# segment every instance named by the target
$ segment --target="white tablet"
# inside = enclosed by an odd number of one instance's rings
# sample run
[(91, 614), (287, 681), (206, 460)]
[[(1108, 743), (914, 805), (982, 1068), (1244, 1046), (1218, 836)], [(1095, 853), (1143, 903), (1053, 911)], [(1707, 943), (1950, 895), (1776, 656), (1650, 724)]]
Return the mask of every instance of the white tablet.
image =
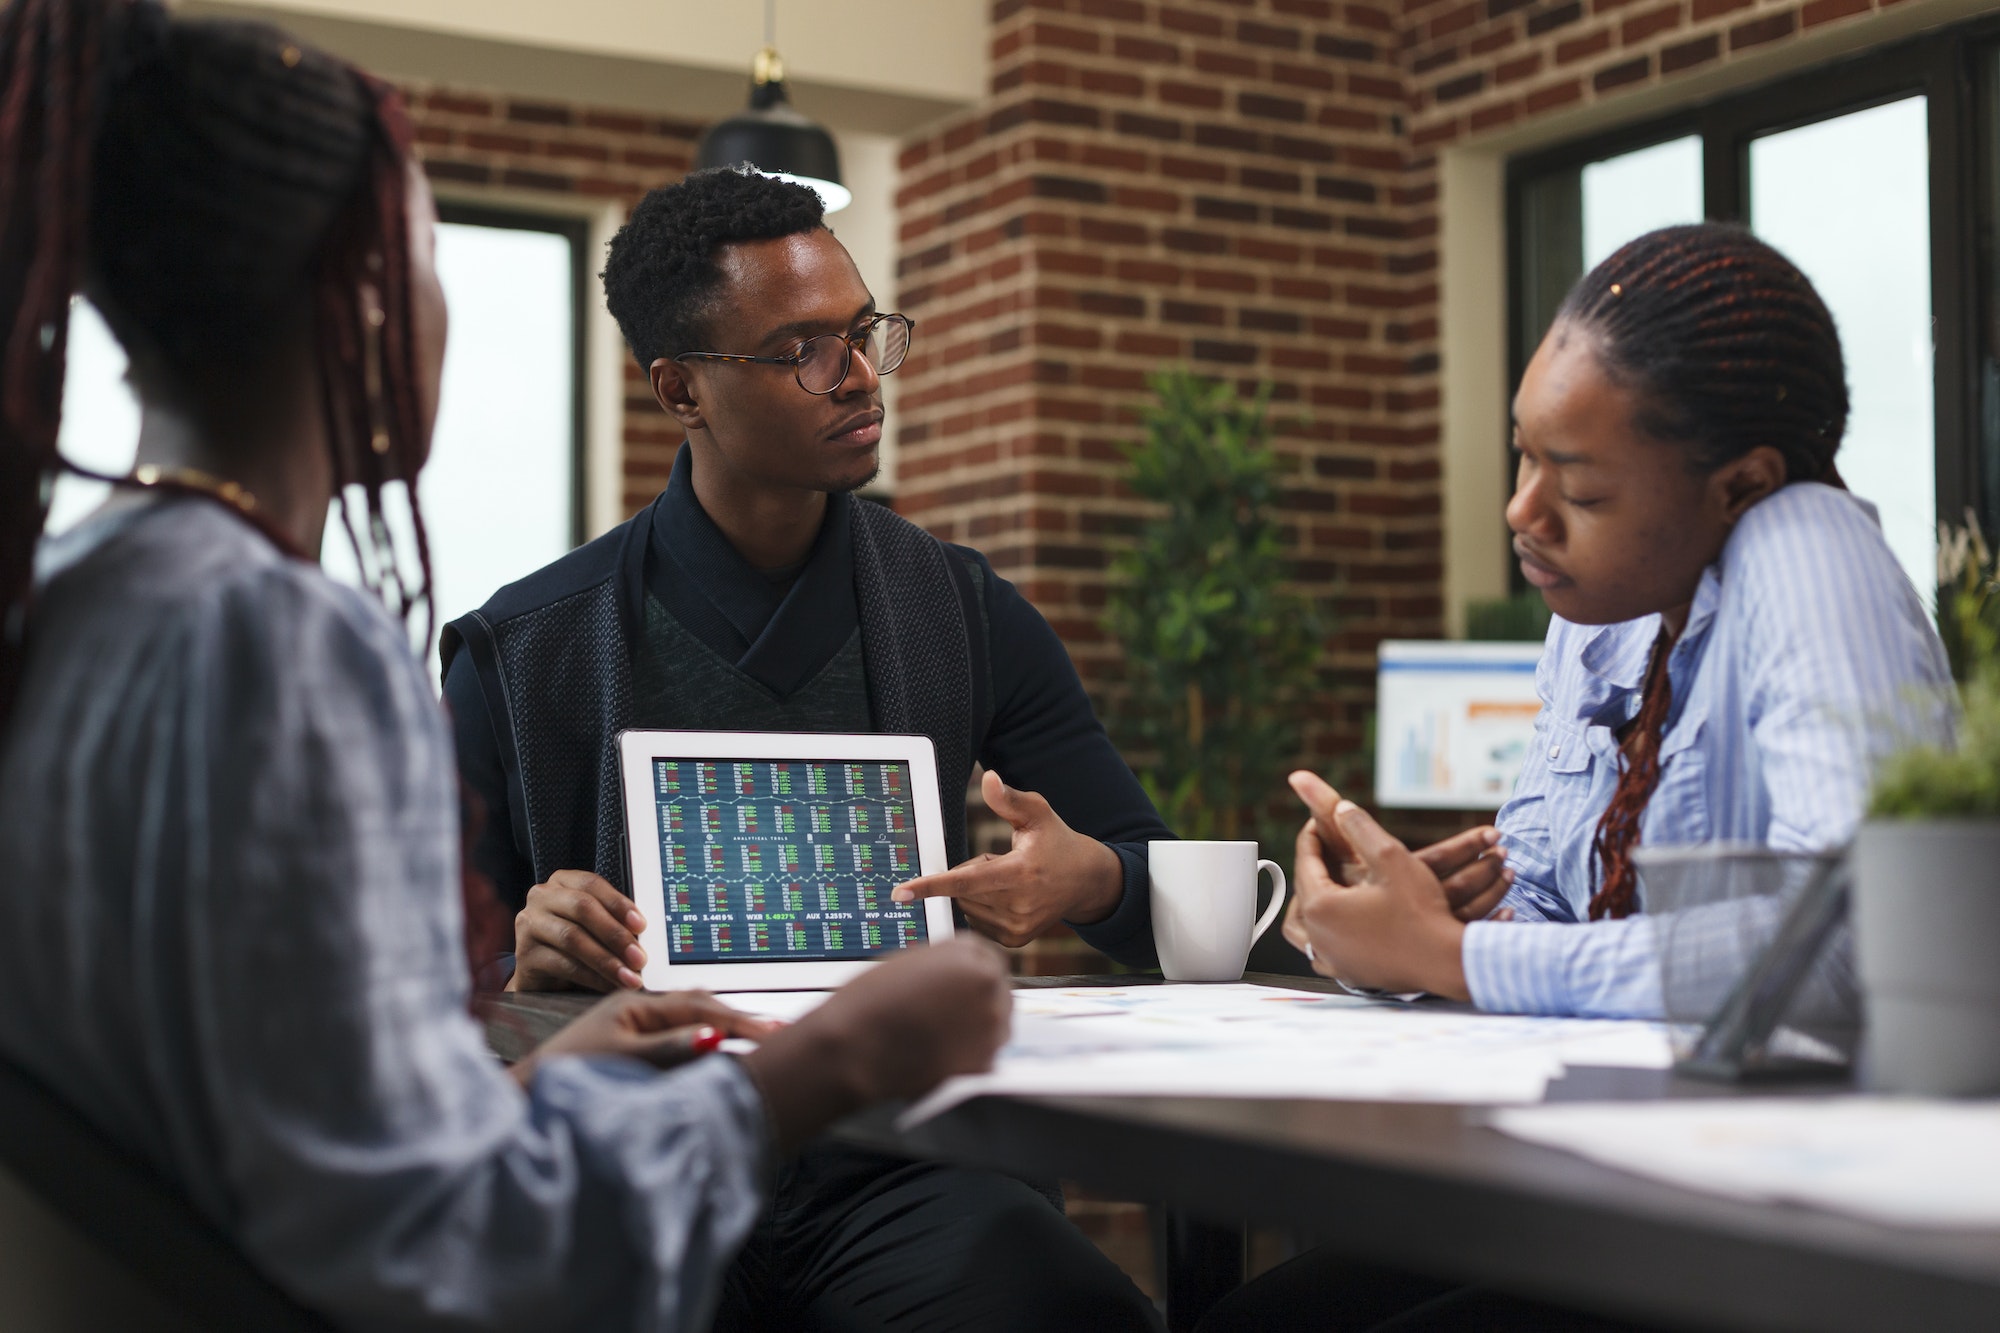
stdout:
[(697, 987), (720, 991), (829, 988), (840, 985), (890, 952), (952, 937), (951, 902), (942, 898), (901, 906), (889, 899), (896, 884), (947, 868), (933, 744), (924, 736), (628, 730), (619, 735), (625, 826), (633, 896), (646, 920), (644, 981), (650, 990)]

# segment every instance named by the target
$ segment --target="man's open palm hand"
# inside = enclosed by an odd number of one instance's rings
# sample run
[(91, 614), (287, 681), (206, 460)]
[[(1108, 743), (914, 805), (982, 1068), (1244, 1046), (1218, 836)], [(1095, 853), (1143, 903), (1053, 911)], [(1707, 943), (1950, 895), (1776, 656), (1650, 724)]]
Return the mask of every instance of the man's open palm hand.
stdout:
[(1103, 919), (1116, 909), (1123, 890), (1123, 862), (1109, 847), (1068, 827), (1041, 795), (1008, 787), (993, 770), (983, 777), (982, 792), (989, 807), (1012, 826), (1012, 847), (1006, 854), (981, 854), (946, 872), (919, 878), (895, 889), (893, 899), (901, 904), (940, 896), (956, 898), (969, 923), (981, 933), (1010, 948), (1028, 943), (1064, 920), (1087, 923)]

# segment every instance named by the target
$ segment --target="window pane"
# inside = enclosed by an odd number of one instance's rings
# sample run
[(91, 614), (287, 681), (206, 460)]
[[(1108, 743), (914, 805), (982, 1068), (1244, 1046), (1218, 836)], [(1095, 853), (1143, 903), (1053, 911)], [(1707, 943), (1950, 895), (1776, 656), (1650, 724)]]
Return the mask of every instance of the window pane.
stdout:
[(431, 545), (438, 624), (476, 607), (500, 586), (524, 576), (572, 548), (575, 538), (575, 308), (571, 240), (555, 233), (444, 223), (438, 229), (438, 266), (451, 315), (439, 416), (431, 456), (419, 484)]
[[(451, 315), (438, 419), (431, 454), (419, 482), (432, 568), (437, 626), (476, 607), (500, 586), (524, 576), (572, 548), (575, 476), (573, 280), (570, 239), (556, 233), (445, 223), (438, 227), (437, 266)], [(321, 556), (330, 575), (349, 581), (358, 579), (353, 552), (336, 515), (328, 529)], [(416, 563), (405, 508), (391, 500), (388, 513), (407, 569), (414, 578)]]
[[(72, 302), (59, 448), (64, 458), (103, 474), (122, 475), (131, 471), (140, 427), (137, 399), (124, 379), (127, 358), (95, 307), (79, 296)], [(108, 486), (65, 475), (56, 484), (46, 531), (55, 533), (67, 530), (102, 502)]]
[(1838, 458), (1840, 471), (1853, 492), (1877, 505), (1890, 547), (1927, 601), (1935, 587), (1935, 453), (1927, 113), (1926, 98), (1919, 96), (1758, 139), (1751, 144), (1749, 160), (1750, 219), (1755, 230), (1807, 273), (1832, 312), (1842, 340), (1852, 411)]
[(1702, 144), (1699, 136), (1689, 136), (1593, 163), (1583, 168), (1581, 184), (1583, 271), (1590, 270), (1627, 242), (1658, 228), (1701, 221), (1704, 215)]

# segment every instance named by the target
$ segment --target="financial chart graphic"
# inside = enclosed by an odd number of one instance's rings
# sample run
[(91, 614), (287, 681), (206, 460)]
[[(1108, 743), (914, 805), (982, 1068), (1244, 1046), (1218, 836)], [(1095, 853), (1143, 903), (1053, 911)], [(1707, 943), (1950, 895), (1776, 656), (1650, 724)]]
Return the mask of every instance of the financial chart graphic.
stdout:
[(675, 963), (859, 959), (928, 940), (923, 904), (897, 905), (890, 900), (891, 889), (919, 873), (909, 766), (901, 762), (655, 760), (654, 783), (669, 945)]

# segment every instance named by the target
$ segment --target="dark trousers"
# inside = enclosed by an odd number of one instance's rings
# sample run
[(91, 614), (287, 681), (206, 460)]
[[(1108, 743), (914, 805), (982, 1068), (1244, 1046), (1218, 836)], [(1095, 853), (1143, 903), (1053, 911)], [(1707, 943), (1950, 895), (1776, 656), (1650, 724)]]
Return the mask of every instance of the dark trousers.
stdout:
[(782, 1169), (769, 1208), (728, 1273), (714, 1329), (719, 1333), (793, 1333), (872, 1330), (1115, 1331), (1160, 1329), (1158, 1314), (1134, 1284), (1033, 1187), (1008, 1176), (931, 1163), (915, 1163), (822, 1142)]
[(1472, 1287), (1354, 1262), (1325, 1247), (1311, 1251), (1273, 1269), (1221, 1300), (1199, 1324), (1197, 1333), (1648, 1333), (1642, 1326), (1554, 1306), (1480, 1286)]

